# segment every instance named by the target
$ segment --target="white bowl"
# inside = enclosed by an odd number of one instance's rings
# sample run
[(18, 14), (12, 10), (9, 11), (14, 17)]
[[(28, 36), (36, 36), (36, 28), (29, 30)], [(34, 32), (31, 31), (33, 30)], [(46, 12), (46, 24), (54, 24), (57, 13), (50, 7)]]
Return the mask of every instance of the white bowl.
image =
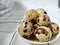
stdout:
[[(26, 39), (19, 34), (19, 33), (18, 31), (19, 38), (20, 38), (26, 42), (31, 44), (34, 45), (38, 45), (51, 43), (57, 40), (60, 36), (60, 24), (58, 19), (52, 16), (49, 17), (51, 17), (51, 21), (57, 23), (59, 26), (59, 32), (55, 37), (55, 38), (47, 42), (37, 42)], [(25, 16), (24, 15), (24, 17), (25, 17)], [(53, 21), (53, 19), (54, 19), (54, 20)]]
[(60, 30), (59, 32), (56, 36), (55, 38), (50, 41), (46, 42), (37, 42), (26, 39), (19, 34), (19, 33), (18, 31), (19, 38), (20, 38), (26, 42), (31, 44), (34, 45), (46, 44), (51, 43), (55, 41), (59, 38), (60, 34)]

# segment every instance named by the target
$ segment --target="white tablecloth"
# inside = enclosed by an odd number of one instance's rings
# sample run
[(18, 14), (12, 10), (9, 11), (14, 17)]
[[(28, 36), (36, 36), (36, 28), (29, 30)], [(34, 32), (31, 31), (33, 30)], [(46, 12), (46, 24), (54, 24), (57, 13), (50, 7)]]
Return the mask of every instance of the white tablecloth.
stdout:
[[(21, 17), (22, 18), (24, 14), (25, 10), (27, 10), (23, 7), (23, 5), (20, 4), (15, 1), (14, 1), (14, 4), (12, 5), (11, 11), (8, 12), (7, 13), (4, 13), (4, 12), (6, 12), (6, 10), (8, 11), (8, 9), (2, 11), (0, 11), (0, 15), (2, 12), (3, 16), (0, 17), (0, 45), (9, 45), (10, 41), (11, 41), (12, 37), (15, 32), (18, 26), (18, 23)], [(4, 14), (3, 13), (4, 13)]]

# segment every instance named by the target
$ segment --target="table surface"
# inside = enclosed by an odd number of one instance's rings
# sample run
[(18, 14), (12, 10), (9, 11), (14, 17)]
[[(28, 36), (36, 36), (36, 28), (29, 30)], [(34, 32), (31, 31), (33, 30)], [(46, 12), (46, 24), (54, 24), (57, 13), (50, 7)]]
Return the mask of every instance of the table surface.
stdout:
[[(7, 23), (0, 23), (0, 45), (9, 45), (9, 43), (15, 31), (16, 31), (18, 25), (18, 23), (9, 22), (9, 21), (19, 22), (19, 19), (22, 18), (24, 16), (25, 12), (28, 9), (34, 8), (35, 9), (39, 8), (39, 7), (44, 8), (47, 12), (53, 22), (54, 21), (57, 22), (60, 25), (59, 19), (60, 20), (60, 17), (59, 17), (60, 16), (60, 9), (58, 8), (58, 0), (38, 0), (38, 1), (37, 0), (31, 0), (29, 1), (29, 0), (16, 0), (16, 1), (14, 1), (15, 2), (14, 5), (12, 7), (13, 10), (10, 12), (1, 17), (0, 17), (0, 22), (7, 22)], [(18, 35), (16, 34), (15, 38), (14, 38), (12, 45), (17, 45), (18, 44), (18, 45), (23, 45), (23, 43), (25, 43), (25, 45), (29, 45), (26, 42), (23, 41), (21, 41), (21, 39), (18, 38)], [(59, 42), (60, 41), (60, 38), (58, 40), (49, 45), (57, 45), (58, 44), (59, 45), (60, 43)], [(52, 17), (54, 17), (54, 20), (52, 20)], [(56, 20), (57, 18), (58, 20)], [(56, 20), (56, 21), (55, 20)], [(9, 22), (9, 23), (8, 22)]]

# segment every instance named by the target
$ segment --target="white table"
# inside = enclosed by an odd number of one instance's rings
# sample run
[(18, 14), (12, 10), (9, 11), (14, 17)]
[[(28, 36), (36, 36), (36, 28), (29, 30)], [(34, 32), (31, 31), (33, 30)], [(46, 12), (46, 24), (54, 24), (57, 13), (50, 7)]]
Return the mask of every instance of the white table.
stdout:
[[(14, 34), (18, 26), (18, 21), (19, 23), (20, 18), (22, 18), (26, 9), (23, 7), (24, 6), (20, 4), (15, 1), (14, 2), (14, 3), (11, 9), (13, 9), (8, 13), (7, 13), (0, 17), (0, 45), (9, 45), (10, 41), (11, 41), (12, 37)], [(4, 11), (6, 11), (5, 9)], [(21, 7), (20, 8), (20, 6), (21, 6)], [(22, 15), (22, 16), (21, 17), (21, 15)]]

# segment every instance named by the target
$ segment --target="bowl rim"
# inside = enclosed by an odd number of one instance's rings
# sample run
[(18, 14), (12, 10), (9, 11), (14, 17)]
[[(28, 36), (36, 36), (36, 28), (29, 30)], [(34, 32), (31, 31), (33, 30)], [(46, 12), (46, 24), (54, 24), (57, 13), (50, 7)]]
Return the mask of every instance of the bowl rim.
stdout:
[[(17, 32), (19, 36), (19, 38), (20, 38), (27, 42), (35, 44), (46, 44), (51, 43), (57, 40), (60, 36), (60, 30), (59, 33), (55, 36), (57, 37), (47, 42), (37, 42), (26, 39), (20, 35), (18, 29)], [(60, 29), (60, 28), (59, 27), (59, 29)]]

